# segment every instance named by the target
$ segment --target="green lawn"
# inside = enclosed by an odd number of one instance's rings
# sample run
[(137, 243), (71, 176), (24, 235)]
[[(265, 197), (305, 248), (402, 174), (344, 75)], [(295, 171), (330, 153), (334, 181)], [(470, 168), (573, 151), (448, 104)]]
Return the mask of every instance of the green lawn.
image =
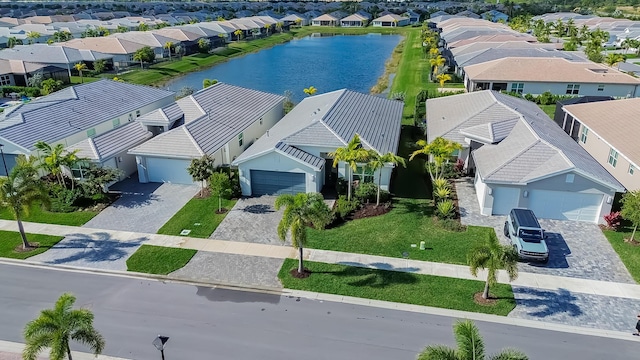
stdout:
[[(228, 213), (218, 214), (214, 213), (218, 208), (218, 198), (214, 196), (206, 198), (193, 198), (168, 221), (158, 232), (159, 234), (174, 235), (180, 235), (181, 231), (187, 229), (192, 230), (188, 237), (208, 238), (222, 221)], [(235, 204), (237, 200), (228, 200), (222, 199), (222, 207), (230, 210)]]
[(14, 249), (22, 244), (21, 236), (18, 232), (4, 231), (0, 231), (0, 257), (19, 259), (25, 259), (44, 252), (63, 239), (63, 237), (38, 234), (26, 234), (27, 240), (31, 243), (39, 243), (39, 247), (32, 251), (28, 252), (15, 252)]
[(126, 262), (128, 271), (155, 274), (165, 275), (184, 267), (197, 252), (197, 250), (147, 245), (142, 245)]
[(297, 279), (288, 274), (290, 270), (297, 267), (297, 259), (286, 259), (278, 275), (285, 288), (334, 294), (379, 300), (476, 312), (493, 314), (505, 316), (516, 306), (512, 290), (510, 285), (499, 284), (491, 289), (491, 294), (499, 299), (497, 304), (490, 306), (483, 306), (475, 303), (473, 299), (474, 294), (482, 291), (485, 282), (424, 275), (419, 275), (408, 273), (352, 267), (348, 266), (305, 261), (305, 265), (312, 273), (308, 279)]
[[(98, 212), (84, 211), (79, 211), (68, 213), (50, 212), (42, 209), (40, 205), (35, 205), (29, 208), (28, 215), (24, 216), (22, 220), (28, 222), (44, 223), (53, 224), (75, 226), (81, 226), (98, 214)], [(13, 214), (11, 212), (8, 208), (0, 208), (0, 219), (10, 220), (14, 220)]]
[[(624, 228), (620, 231), (616, 232), (617, 231), (604, 230), (603, 233), (609, 241), (632, 276), (637, 282), (640, 282), (640, 246), (631, 244), (624, 242), (625, 238), (630, 239), (633, 228)], [(637, 231), (635, 237), (636, 240), (640, 241), (640, 231)]]
[(71, 84), (75, 85), (83, 83), (88, 83), (100, 80), (103, 78), (97, 77), (92, 77), (84, 76), (81, 80), (80, 76), (71, 76), (70, 78)]
[(556, 105), (554, 104), (550, 105), (537, 105), (552, 119), (553, 119), (555, 115)]
[[(332, 229), (320, 230), (308, 229), (308, 247), (313, 248), (394, 257), (402, 257), (404, 252), (408, 253), (410, 259), (457, 264), (467, 264), (466, 255), (471, 248), (486, 241), (489, 236), (495, 236), (492, 228), (469, 226), (465, 232), (450, 232), (435, 226), (431, 216), (432, 209), (431, 202), (427, 200), (405, 199), (401, 198), (394, 201), (394, 209), (385, 215), (351, 221)], [(417, 247), (413, 248), (410, 244), (419, 244), (420, 241), (425, 241), (427, 250), (421, 250)]]

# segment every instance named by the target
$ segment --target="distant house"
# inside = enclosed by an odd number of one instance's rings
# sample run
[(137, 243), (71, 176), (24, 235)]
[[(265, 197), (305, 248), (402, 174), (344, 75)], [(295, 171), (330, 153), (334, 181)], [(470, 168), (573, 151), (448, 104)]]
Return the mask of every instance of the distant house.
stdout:
[(145, 45), (127, 40), (114, 37), (86, 37), (88, 38), (73, 39), (64, 43), (64, 46), (80, 50), (88, 50), (101, 52), (112, 56), (114, 66), (122, 68), (136, 63), (133, 59), (134, 53), (145, 46)]
[(568, 123), (565, 128), (572, 130), (572, 137), (577, 137), (576, 141), (583, 148), (629, 191), (640, 190), (640, 148), (636, 139), (637, 135), (640, 131), (640, 98), (634, 98), (569, 105), (563, 106), (562, 110), (571, 121), (571, 127)]
[(508, 15), (504, 13), (497, 10), (491, 10), (481, 14), (481, 18), (489, 21), (496, 22), (501, 21), (505, 22), (508, 21), (509, 17)]
[(215, 166), (229, 164), (284, 116), (283, 96), (253, 90), (222, 83), (218, 83), (179, 100), (140, 119), (143, 124), (154, 125), (164, 128), (159, 135), (129, 150), (128, 154), (136, 157), (139, 181), (143, 183), (150, 182), (167, 182), (183, 184), (192, 184), (193, 180), (186, 170), (192, 159), (201, 157), (206, 154), (215, 158)]
[(444, 11), (439, 10), (431, 14), (429, 17), (431, 19), (437, 18), (443, 16), (449, 16), (450, 14)]
[(420, 19), (421, 15), (418, 13), (410, 9), (404, 15), (404, 16), (409, 18), (409, 23), (412, 24), (416, 24), (420, 23)]
[(340, 24), (340, 19), (329, 14), (324, 14), (320, 16), (313, 19), (312, 20), (312, 25), (315, 26), (339, 26)]
[(174, 39), (173, 39), (148, 31), (130, 31), (132, 32), (118, 33), (111, 34), (110, 37), (121, 39), (151, 47), (156, 55), (156, 58), (165, 58), (169, 56), (168, 52), (169, 50), (164, 48), (165, 44), (172, 42), (174, 46), (181, 44)]
[(345, 27), (363, 27), (368, 25), (371, 18), (370, 14), (363, 12), (358, 12), (341, 19), (340, 22), (340, 26)]
[(458, 16), (466, 17), (474, 19), (480, 19), (480, 15), (468, 10), (465, 10), (454, 14)]
[(298, 25), (304, 26), (309, 25), (309, 20), (306, 18), (300, 15), (296, 14), (288, 14), (288, 15), (280, 19), (280, 20), (285, 26)]
[(409, 18), (394, 14), (389, 14), (377, 18), (373, 20), (373, 27), (400, 27), (409, 25)]

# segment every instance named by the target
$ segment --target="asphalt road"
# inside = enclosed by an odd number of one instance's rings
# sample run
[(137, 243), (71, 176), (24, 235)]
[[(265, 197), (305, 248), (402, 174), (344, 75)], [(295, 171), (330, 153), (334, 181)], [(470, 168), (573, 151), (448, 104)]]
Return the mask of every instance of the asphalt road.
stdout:
[[(21, 330), (26, 322), (37, 316), (41, 309), (51, 307), (61, 292), (70, 291), (78, 297), (77, 305), (91, 308), (96, 317), (96, 327), (107, 339), (106, 355), (137, 359), (160, 359), (160, 355), (151, 342), (159, 334), (170, 336), (165, 353), (167, 360), (216, 359), (262, 359), (266, 360), (301, 359), (343, 359), (392, 360), (415, 359), (416, 354), (427, 344), (453, 344), (452, 318), (338, 303), (324, 302), (262, 294), (109, 276), (42, 269), (0, 264), (0, 339), (22, 343)], [(634, 342), (489, 323), (478, 322), (488, 351), (492, 353), (505, 346), (515, 347), (527, 352), (531, 359), (637, 359), (640, 343)], [(73, 350), (86, 351), (82, 346)]]

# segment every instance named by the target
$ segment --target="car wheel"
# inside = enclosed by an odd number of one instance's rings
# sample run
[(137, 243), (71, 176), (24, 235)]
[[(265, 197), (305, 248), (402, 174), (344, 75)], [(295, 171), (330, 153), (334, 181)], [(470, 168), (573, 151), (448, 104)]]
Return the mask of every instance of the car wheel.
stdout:
[(506, 221), (504, 227), (503, 232), (506, 237), (509, 237), (508, 223)]
[(549, 257), (545, 258), (542, 262), (543, 264), (547, 264), (549, 261)]

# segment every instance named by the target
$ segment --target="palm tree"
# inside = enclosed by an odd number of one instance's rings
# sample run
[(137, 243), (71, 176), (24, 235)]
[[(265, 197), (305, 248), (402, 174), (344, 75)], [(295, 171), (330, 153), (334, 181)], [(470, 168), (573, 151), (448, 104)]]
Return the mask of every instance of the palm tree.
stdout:
[(308, 88), (303, 89), (303, 92), (308, 96), (313, 96), (317, 91), (317, 89), (313, 86), (311, 86)]
[(487, 357), (485, 353), (484, 343), (477, 327), (472, 321), (468, 320), (459, 321), (453, 326), (457, 348), (455, 349), (442, 345), (428, 346), (417, 357), (418, 360), (510, 360), (528, 360), (527, 356), (519, 350), (511, 349), (503, 349), (500, 353)]
[(168, 52), (170, 60), (171, 62), (171, 53), (174, 45), (173, 42), (169, 41), (167, 41), (163, 46), (163, 48), (168, 50)]
[(420, 148), (412, 153), (409, 159), (410, 161), (419, 155), (428, 155), (428, 161), (430, 161), (429, 157), (432, 157), (435, 164), (435, 173), (430, 166), (427, 166), (432, 181), (439, 178), (444, 169), (444, 165), (450, 156), (455, 153), (455, 151), (462, 149), (462, 146), (458, 143), (445, 139), (441, 137), (437, 137), (430, 143), (424, 140), (420, 140), (416, 143)]
[(275, 25), (276, 30), (280, 32), (281, 33), (283, 28), (283, 24), (281, 22), (277, 22)]
[(80, 160), (77, 156), (78, 150), (67, 152), (62, 144), (57, 144), (53, 146), (42, 141), (39, 141), (33, 146), (38, 150), (42, 152), (40, 155), (41, 166), (55, 176), (61, 186), (66, 187), (62, 171), (63, 166), (71, 167)]
[(278, 225), (277, 231), (280, 239), (285, 242), (287, 233), (291, 233), (292, 247), (299, 249), (299, 257), (298, 274), (304, 274), (303, 253), (303, 248), (306, 244), (307, 234), (306, 232), (308, 224), (312, 224), (317, 229), (324, 229), (331, 221), (331, 211), (325, 202), (323, 196), (318, 193), (300, 193), (295, 195), (285, 194), (278, 196), (275, 201), (275, 207), (277, 211), (284, 207), (284, 212), (281, 220)]
[(116, 31), (116, 32), (121, 33), (125, 33), (129, 31), (129, 28), (126, 26), (122, 25), (118, 25)]
[(237, 41), (241, 41), (240, 40), (243, 34), (242, 30), (238, 29), (234, 31), (234, 35), (236, 35), (237, 39)]
[(436, 80), (440, 83), (440, 87), (442, 88), (444, 87), (444, 83), (451, 80), (452, 79), (450, 75), (448, 74), (446, 74), (442, 73), (444, 74), (439, 74), (436, 76)]
[(329, 154), (333, 159), (333, 166), (336, 168), (339, 162), (346, 162), (345, 171), (347, 176), (348, 186), (348, 200), (351, 200), (351, 194), (353, 171), (357, 170), (358, 163), (363, 163), (368, 162), (371, 155), (369, 151), (363, 148), (358, 134), (355, 134), (354, 136), (345, 147), (338, 148), (333, 152)]
[(617, 64), (625, 61), (625, 59), (624, 55), (615, 53), (609, 53), (605, 59), (604, 61), (608, 66), (613, 67)]
[(138, 31), (148, 31), (150, 26), (145, 23), (140, 23), (138, 27)]
[(445, 65), (446, 61), (446, 59), (440, 55), (439, 55), (435, 58), (433, 58), (429, 60), (431, 66), (433, 70), (432, 69), (432, 74), (435, 76), (437, 72), (437, 69)]
[(36, 360), (39, 354), (46, 348), (50, 348), (50, 360), (64, 360), (66, 355), (67, 360), (73, 360), (69, 344), (70, 340), (74, 340), (91, 348), (96, 356), (102, 353), (105, 346), (105, 342), (102, 336), (93, 326), (94, 316), (92, 312), (87, 309), (72, 309), (76, 299), (72, 294), (65, 293), (57, 300), (53, 309), (42, 310), (39, 317), (26, 324), (24, 331), (26, 343), (23, 353), (23, 360)]
[(269, 35), (269, 31), (271, 27), (271, 24), (265, 24), (266, 33), (267, 37)]
[(7, 43), (8, 48), (12, 48), (16, 46), (17, 45), (22, 45), (23, 43), (21, 39), (17, 39), (17, 38), (13, 36), (8, 38)]
[(33, 42), (37, 39), (41, 37), (41, 34), (37, 32), (33, 31), (29, 31), (26, 36), (29, 44), (33, 44)]
[(85, 63), (79, 62), (74, 65), (74, 69), (78, 71), (79, 75), (81, 78), (81, 83), (83, 83), (83, 71), (87, 70), (88, 69)]
[(500, 244), (496, 236), (490, 236), (486, 244), (477, 246), (468, 253), (467, 258), (471, 274), (476, 277), (479, 269), (487, 269), (487, 277), (484, 290), (482, 296), (485, 300), (489, 298), (489, 288), (497, 283), (497, 271), (503, 267), (506, 271), (511, 282), (518, 277), (518, 270), (517, 265), (519, 257), (515, 249), (511, 246)]
[(406, 167), (406, 163), (405, 159), (390, 152), (386, 154), (382, 155), (379, 154), (375, 151), (371, 150), (370, 153), (371, 160), (367, 164), (368, 167), (375, 172), (379, 170), (378, 175), (376, 206), (378, 206), (380, 202), (380, 189), (382, 173), (381, 169), (387, 164), (392, 164), (396, 167), (399, 163), (404, 167)]
[(22, 155), (18, 156), (16, 165), (10, 172), (8, 176), (0, 179), (0, 206), (9, 208), (18, 224), (19, 231), (21, 236), (23, 249), (27, 249), (31, 247), (27, 240), (25, 231), (22, 222), (23, 216), (27, 214), (29, 209), (36, 201), (40, 201), (45, 205), (49, 203), (49, 197), (39, 178), (34, 156), (28, 159)]

